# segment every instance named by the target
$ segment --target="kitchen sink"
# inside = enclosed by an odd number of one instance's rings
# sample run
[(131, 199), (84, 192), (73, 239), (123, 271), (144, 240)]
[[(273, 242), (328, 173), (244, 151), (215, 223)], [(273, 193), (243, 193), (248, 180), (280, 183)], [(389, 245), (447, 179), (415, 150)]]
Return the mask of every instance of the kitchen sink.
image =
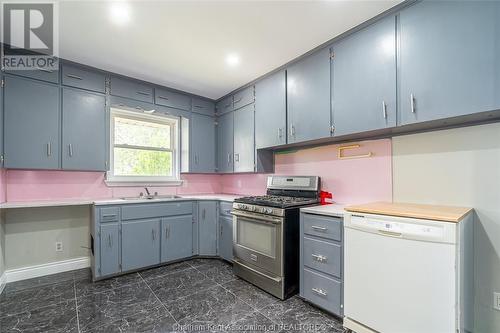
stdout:
[(123, 197), (119, 199), (123, 200), (172, 200), (181, 198), (180, 196), (174, 195), (151, 195), (147, 196), (143, 196), (129, 197)]

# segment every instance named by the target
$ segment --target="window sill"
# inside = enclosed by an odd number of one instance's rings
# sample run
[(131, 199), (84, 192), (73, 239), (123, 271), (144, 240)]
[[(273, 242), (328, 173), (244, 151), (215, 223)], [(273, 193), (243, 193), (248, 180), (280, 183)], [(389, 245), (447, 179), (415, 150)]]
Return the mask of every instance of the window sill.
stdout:
[(109, 180), (105, 180), (105, 184), (109, 187), (168, 187), (179, 186), (183, 184), (183, 180), (156, 181), (129, 181)]

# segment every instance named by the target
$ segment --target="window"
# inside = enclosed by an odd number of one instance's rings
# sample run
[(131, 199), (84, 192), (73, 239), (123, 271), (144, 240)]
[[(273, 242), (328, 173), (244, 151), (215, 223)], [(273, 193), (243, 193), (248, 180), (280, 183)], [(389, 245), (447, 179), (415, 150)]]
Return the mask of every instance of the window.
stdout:
[(179, 181), (179, 118), (136, 113), (112, 108), (111, 113), (111, 145), (110, 149), (111, 161), (111, 167), (107, 178), (108, 182), (133, 182), (142, 184), (164, 182)]

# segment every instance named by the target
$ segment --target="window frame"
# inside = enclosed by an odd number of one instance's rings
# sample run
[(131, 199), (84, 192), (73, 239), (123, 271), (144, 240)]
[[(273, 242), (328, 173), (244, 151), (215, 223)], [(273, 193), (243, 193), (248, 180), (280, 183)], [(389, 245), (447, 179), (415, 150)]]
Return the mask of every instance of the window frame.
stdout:
[[(110, 108), (109, 145), (110, 167), (106, 174), (106, 183), (113, 186), (121, 186), (176, 185), (182, 184), (180, 177), (180, 162), (181, 158), (180, 143), (180, 118), (175, 116), (143, 113), (142, 113), (114, 107)], [(165, 151), (172, 152), (172, 176), (122, 176), (114, 174), (114, 147), (158, 151)], [(171, 148), (160, 148), (121, 144), (115, 144), (115, 118), (123, 118), (140, 121), (162, 124), (166, 124), (171, 126), (170, 137)]]

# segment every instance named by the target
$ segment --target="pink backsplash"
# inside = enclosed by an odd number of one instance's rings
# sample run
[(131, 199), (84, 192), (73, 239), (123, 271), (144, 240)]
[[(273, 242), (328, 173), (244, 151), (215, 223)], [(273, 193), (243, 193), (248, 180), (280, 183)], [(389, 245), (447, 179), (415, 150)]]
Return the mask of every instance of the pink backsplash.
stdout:
[[(386, 139), (361, 142), (361, 148), (348, 154), (363, 154), (371, 151), (373, 156), (369, 158), (339, 160), (337, 156), (338, 145), (331, 145), (277, 154), (275, 158), (275, 174), (292, 175), (317, 175), (321, 177), (322, 189), (333, 193), (335, 201), (339, 203), (358, 203), (381, 200), (390, 201), (392, 197), (391, 140)], [(100, 199), (129, 196), (135, 196), (143, 191), (143, 187), (108, 187), (104, 181), (104, 173), (97, 172), (8, 170), (0, 170), (0, 200), (11, 202), (45, 200), (78, 199)], [(150, 191), (162, 194), (207, 194), (220, 193), (250, 195), (265, 194), (267, 174), (210, 175), (196, 174), (182, 174), (184, 183), (177, 187), (151, 187)]]

